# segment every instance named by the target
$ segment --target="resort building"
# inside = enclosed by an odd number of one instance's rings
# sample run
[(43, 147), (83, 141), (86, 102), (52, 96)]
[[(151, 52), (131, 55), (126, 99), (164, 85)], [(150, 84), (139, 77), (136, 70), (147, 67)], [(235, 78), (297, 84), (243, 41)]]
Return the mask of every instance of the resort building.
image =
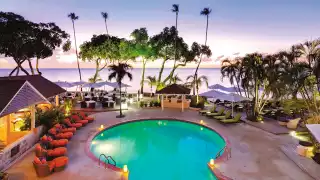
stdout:
[(38, 141), (39, 137), (43, 130), (42, 126), (37, 127), (36, 118), (36, 107), (40, 108), (44, 106), (52, 106), (48, 99), (54, 98), (55, 96), (65, 92), (65, 90), (48, 80), (38, 75), (32, 76), (1, 77), (0, 78), (0, 154), (0, 171), (7, 168), (16, 160), (26, 152)]

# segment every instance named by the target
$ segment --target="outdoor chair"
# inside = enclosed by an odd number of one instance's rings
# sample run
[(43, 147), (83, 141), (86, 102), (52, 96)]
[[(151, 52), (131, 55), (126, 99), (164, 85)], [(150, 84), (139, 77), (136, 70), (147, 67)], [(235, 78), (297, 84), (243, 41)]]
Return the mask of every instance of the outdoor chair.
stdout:
[(240, 113), (238, 114), (233, 118), (229, 119), (225, 119), (219, 120), (221, 122), (225, 124), (237, 123), (241, 122), (241, 114)]
[(209, 110), (201, 110), (200, 109), (199, 114), (204, 115), (208, 113), (212, 113), (216, 112), (217, 105), (215, 103), (212, 108), (208, 111)]
[(43, 163), (38, 159), (40, 158), (36, 158), (33, 162), (33, 165), (35, 169), (36, 173), (38, 177), (45, 177), (51, 174), (52, 173), (55, 166), (55, 162), (51, 161)]
[(84, 101), (80, 102), (81, 109), (82, 108), (87, 108), (87, 103)]
[(227, 111), (225, 115), (218, 116), (214, 116), (214, 118), (219, 120), (228, 119), (232, 118), (232, 112), (231, 111)]
[(207, 113), (206, 116), (210, 117), (219, 116), (223, 115), (225, 109), (223, 108), (222, 108), (216, 113)]
[(96, 102), (94, 101), (90, 101), (89, 104), (89, 108), (94, 109), (96, 104)]
[(90, 123), (94, 121), (94, 118), (92, 117), (87, 116), (84, 112), (80, 112), (79, 114), (83, 119), (88, 120), (89, 124)]

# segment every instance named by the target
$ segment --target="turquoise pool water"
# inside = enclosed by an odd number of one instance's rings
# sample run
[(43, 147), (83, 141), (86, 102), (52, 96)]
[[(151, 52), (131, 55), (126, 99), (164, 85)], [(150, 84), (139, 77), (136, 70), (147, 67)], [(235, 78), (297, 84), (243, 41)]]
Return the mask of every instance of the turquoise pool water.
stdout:
[(130, 180), (213, 180), (217, 179), (212, 173), (207, 166), (207, 162), (216, 155), (218, 151), (224, 147), (225, 142), (221, 136), (215, 132), (199, 125), (185, 122), (169, 120), (142, 120), (119, 125), (103, 131), (94, 138), (90, 148), (94, 155), (98, 158), (101, 153), (111, 156), (116, 161), (117, 167), (123, 167), (123, 165), (128, 165)]

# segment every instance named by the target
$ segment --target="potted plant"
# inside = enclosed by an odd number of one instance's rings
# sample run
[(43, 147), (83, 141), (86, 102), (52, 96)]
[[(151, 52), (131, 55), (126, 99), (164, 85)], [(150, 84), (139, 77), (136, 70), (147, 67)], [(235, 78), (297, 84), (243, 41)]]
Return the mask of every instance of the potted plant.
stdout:
[(145, 102), (144, 105), (144, 107), (148, 107), (148, 102)]
[(144, 107), (144, 103), (145, 102), (141, 101), (140, 100), (139, 105), (142, 109)]
[(155, 106), (155, 102), (154, 101), (150, 101), (150, 107), (154, 107)]
[(9, 174), (5, 172), (0, 172), (0, 180), (8, 180), (9, 178)]

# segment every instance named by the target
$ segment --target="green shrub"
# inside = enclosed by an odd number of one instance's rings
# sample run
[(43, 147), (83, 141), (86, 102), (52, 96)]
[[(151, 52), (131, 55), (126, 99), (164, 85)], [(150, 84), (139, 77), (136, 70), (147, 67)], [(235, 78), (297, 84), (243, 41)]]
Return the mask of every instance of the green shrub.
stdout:
[(196, 96), (192, 96), (191, 99), (190, 107), (199, 108), (203, 109), (204, 108), (205, 100), (203, 97), (199, 96), (199, 101), (197, 104), (197, 97)]
[(151, 107), (155, 106), (154, 101), (150, 101), (149, 104), (150, 108)]
[(139, 105), (141, 108), (144, 107), (144, 103), (145, 105), (144, 101), (141, 101), (140, 100)]

